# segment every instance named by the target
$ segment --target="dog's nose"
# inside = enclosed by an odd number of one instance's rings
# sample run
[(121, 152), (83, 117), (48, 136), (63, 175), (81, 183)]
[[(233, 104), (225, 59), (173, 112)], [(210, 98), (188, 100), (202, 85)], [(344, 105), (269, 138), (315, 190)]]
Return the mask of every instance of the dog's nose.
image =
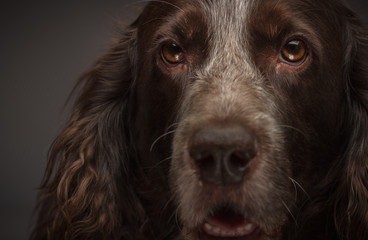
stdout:
[(189, 152), (191, 157), (199, 170), (201, 180), (208, 183), (225, 185), (238, 183), (242, 181), (243, 177), (247, 171), (250, 162), (256, 158), (257, 153), (255, 136), (247, 128), (237, 125), (233, 126), (227, 127), (208, 127), (202, 128), (195, 132), (190, 141)]

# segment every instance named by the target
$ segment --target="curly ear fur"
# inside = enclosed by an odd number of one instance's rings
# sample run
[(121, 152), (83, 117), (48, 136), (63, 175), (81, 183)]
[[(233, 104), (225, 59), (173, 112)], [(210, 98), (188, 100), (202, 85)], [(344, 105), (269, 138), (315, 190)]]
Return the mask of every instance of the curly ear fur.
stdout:
[(345, 63), (344, 67), (346, 86), (347, 99), (346, 108), (346, 117), (344, 125), (342, 127), (347, 133), (347, 137), (346, 150), (343, 156), (343, 161), (341, 166), (342, 172), (339, 183), (335, 200), (335, 223), (340, 235), (340, 239), (368, 239), (368, 136), (368, 29), (361, 22), (354, 13), (348, 11), (346, 18), (345, 45), (347, 46), (345, 50)]
[[(113, 45), (109, 52), (100, 59), (91, 70), (83, 75), (77, 86), (82, 91), (73, 108), (72, 114), (66, 126), (54, 142), (50, 150), (49, 160), (43, 180), (38, 203), (38, 218), (37, 225), (32, 234), (30, 239), (127, 239), (139, 239), (143, 234), (133, 231), (143, 231), (146, 216), (143, 208), (134, 191), (135, 173), (129, 170), (134, 169), (134, 161), (128, 161), (132, 153), (129, 124), (132, 91), (136, 74), (136, 30), (134, 23), (123, 39)], [(343, 7), (339, 16), (345, 25), (344, 41), (346, 48), (343, 68), (346, 85), (346, 101), (342, 111), (342, 134), (346, 139), (345, 146), (340, 157), (320, 185), (316, 187), (315, 199), (306, 206), (306, 217), (313, 220), (305, 223), (315, 222), (318, 226), (326, 212), (328, 220), (334, 219), (335, 226), (329, 225), (325, 229), (336, 228), (335, 234), (325, 233), (332, 239), (368, 239), (368, 60), (368, 31), (351, 11)]]
[[(127, 225), (143, 214), (142, 210), (136, 209), (138, 205), (128, 179), (132, 177), (129, 172), (128, 147), (129, 130), (127, 126), (128, 116), (127, 102), (134, 82), (134, 69), (131, 68), (135, 53), (136, 29), (132, 26), (124, 37), (112, 46), (109, 52), (99, 59), (93, 68), (84, 74), (78, 83), (76, 88), (81, 88), (82, 92), (73, 107), (72, 114), (66, 126), (59, 135), (50, 148), (49, 159), (45, 175), (42, 183), (38, 206), (39, 213), (36, 227), (32, 234), (31, 239), (115, 239), (121, 236), (123, 230), (121, 225)], [(121, 206), (128, 209), (134, 202), (135, 210), (126, 211)], [(125, 219), (120, 219), (123, 214)]]
[[(324, 239), (338, 239), (345, 240), (368, 239), (368, 115), (368, 29), (350, 8), (339, 1), (336, 1), (336, 17), (336, 21), (340, 22), (342, 30), (342, 40), (344, 55), (342, 70), (343, 74), (342, 79), (345, 85), (345, 96), (344, 103), (341, 107), (341, 125), (339, 133), (343, 145), (342, 149), (336, 149), (340, 156), (331, 166), (327, 175), (313, 189), (311, 199), (305, 201), (302, 207), (299, 226), (302, 230), (298, 235), (298, 239), (308, 239), (308, 233), (319, 231), (325, 231)], [(291, 240), (295, 237), (291, 235)]]

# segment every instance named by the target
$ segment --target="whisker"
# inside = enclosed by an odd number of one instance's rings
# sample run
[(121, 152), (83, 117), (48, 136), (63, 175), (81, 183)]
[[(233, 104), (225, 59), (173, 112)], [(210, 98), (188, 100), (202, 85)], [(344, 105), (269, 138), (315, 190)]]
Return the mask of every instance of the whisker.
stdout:
[(310, 199), (310, 197), (306, 190), (304, 189), (300, 183), (299, 183), (294, 179), (290, 177), (289, 178), (294, 185), (294, 187), (297, 186), (304, 192), (306, 196)]
[(167, 161), (171, 160), (172, 159), (171, 155), (170, 157), (168, 157), (160, 161), (153, 166), (147, 167), (142, 168), (145, 170), (150, 170), (160, 167), (158, 166), (166, 162)]
[(152, 144), (150, 148), (150, 152), (152, 152), (154, 145), (161, 139), (170, 134), (175, 133), (176, 130), (172, 130), (172, 131), (167, 132), (157, 138)]
[(297, 128), (289, 125), (278, 125), (279, 127), (288, 128), (293, 130), (299, 133), (306, 138), (306, 134), (304, 132)]
[(172, 159), (171, 155), (170, 157), (168, 157), (160, 161), (153, 166), (148, 168), (144, 168), (147, 169), (152, 169), (156, 168), (161, 164)]
[(281, 201), (282, 203), (289, 213), (293, 219), (296, 225), (297, 228), (298, 224), (297, 221), (295, 217), (292, 213), (290, 209), (282, 199)]
[(297, 192), (297, 186), (295, 182), (294, 182), (292, 178), (289, 177), (289, 178), (293, 184), (294, 188), (295, 195), (294, 200), (295, 202), (297, 199), (297, 194), (298, 190)]
[(175, 127), (179, 125), (179, 123), (175, 122), (177, 123), (174, 123), (169, 126), (168, 126), (166, 131), (170, 130), (170, 128)]

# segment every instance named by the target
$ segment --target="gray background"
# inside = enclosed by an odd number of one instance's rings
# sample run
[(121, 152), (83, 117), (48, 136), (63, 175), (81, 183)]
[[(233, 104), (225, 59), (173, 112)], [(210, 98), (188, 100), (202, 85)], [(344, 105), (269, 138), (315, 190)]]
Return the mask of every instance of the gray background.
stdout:
[[(30, 231), (29, 226), (36, 197), (36, 189), (41, 179), (45, 166), (48, 147), (64, 123), (67, 111), (62, 112), (62, 107), (78, 76), (92, 64), (98, 56), (107, 50), (112, 38), (138, 14), (145, 1), (121, 0), (98, 1), (94, 0), (62, 1), (48, 1), (42, 2), (37, 1), (12, 1), (11, 5), (3, 3), (0, 10), (0, 239), (9, 240), (27, 239)], [(354, 9), (368, 22), (368, 0), (349, 0)]]

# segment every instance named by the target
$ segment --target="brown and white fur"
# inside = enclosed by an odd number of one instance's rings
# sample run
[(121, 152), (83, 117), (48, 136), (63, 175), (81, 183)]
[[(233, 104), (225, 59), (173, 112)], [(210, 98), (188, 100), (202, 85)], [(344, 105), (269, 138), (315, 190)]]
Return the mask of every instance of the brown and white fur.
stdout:
[[(39, 200), (39, 217), (31, 239), (218, 240), (241, 240), (368, 239), (368, 30), (342, 0), (167, 0), (150, 2), (137, 19), (111, 48), (80, 80), (77, 87), (81, 92), (75, 104), (69, 121), (52, 146)], [(296, 39), (304, 42), (306, 54), (301, 62), (289, 62), (282, 58), (281, 51), (286, 43)], [(169, 44), (174, 45), (184, 59), (174, 64), (165, 60), (165, 48)], [(218, 163), (214, 156), (219, 153), (224, 154), (230, 147), (249, 157), (232, 156), (229, 163)], [(227, 164), (236, 172), (241, 168), (241, 174), (233, 175)]]

